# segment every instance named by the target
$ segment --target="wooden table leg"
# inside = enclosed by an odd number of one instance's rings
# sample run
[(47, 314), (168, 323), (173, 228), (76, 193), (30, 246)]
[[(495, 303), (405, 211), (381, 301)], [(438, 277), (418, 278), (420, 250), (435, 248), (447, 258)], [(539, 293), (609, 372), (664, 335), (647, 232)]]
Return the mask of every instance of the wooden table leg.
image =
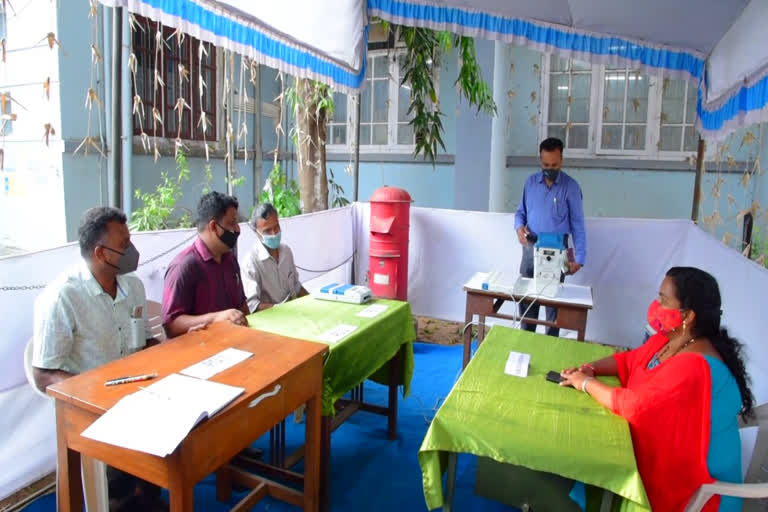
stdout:
[(402, 346), (389, 362), (388, 422), (388, 440), (397, 440), (397, 426), (398, 404), (398, 390), (402, 367)]
[(216, 484), (217, 500), (224, 503), (230, 501), (232, 494), (232, 472), (225, 466), (216, 471)]
[(455, 452), (448, 452), (448, 462), (446, 482), (446, 489), (444, 503), (442, 508), (443, 512), (452, 512), (452, 504), (454, 495), (457, 466), (457, 462), (458, 454)]
[(194, 483), (188, 481), (185, 477), (182, 465), (179, 461), (178, 453), (170, 456), (176, 458), (176, 464), (171, 465), (169, 473), (170, 483), (169, 481), (170, 512), (190, 512), (194, 511)]
[(82, 488), (80, 452), (69, 449), (67, 445), (67, 428), (66, 411), (67, 405), (57, 400), (56, 405), (57, 437), (57, 510), (61, 512), (79, 512), (83, 510), (84, 500)]
[(319, 484), (319, 490), (320, 500), (319, 507), (321, 512), (326, 512), (330, 511), (330, 468), (331, 448), (332, 416), (322, 416), (321, 422), (320, 439), (320, 458), (319, 471), (320, 475)]
[[(323, 419), (321, 414), (322, 404), (321, 394), (317, 394), (306, 403), (305, 436), (304, 463), (304, 512), (316, 512), (320, 509), (321, 483), (321, 475), (323, 471), (329, 472), (329, 468), (321, 468), (322, 434), (322, 425)], [(323, 484), (328, 485), (328, 477)]]
[(560, 328), (564, 329), (577, 330), (577, 339), (584, 342), (587, 319), (587, 310), (582, 308), (563, 306), (562, 305), (558, 307), (558, 312), (555, 324)]
[(463, 343), (463, 360), (462, 369), (466, 367), (470, 359), (472, 335), (472, 323), (474, 314), (472, 310), (471, 303), (470, 294), (466, 293), (466, 303), (464, 332)]

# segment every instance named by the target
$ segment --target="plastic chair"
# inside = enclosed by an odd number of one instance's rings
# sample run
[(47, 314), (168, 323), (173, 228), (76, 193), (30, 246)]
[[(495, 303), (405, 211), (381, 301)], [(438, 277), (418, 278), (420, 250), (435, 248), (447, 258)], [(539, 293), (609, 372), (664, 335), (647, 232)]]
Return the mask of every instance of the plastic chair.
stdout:
[[(106, 465), (102, 462), (93, 458), (81, 455), (81, 472), (86, 509), (89, 512), (108, 512), (109, 508), (108, 490), (108, 486), (106, 474)], [(34, 380), (32, 363), (33, 349), (33, 341), (31, 338), (25, 347), (24, 356), (24, 367), (27, 380), (35, 392), (40, 396), (47, 399), (52, 399), (48, 395), (38, 388)]]
[(762, 500), (756, 501), (761, 498), (768, 498), (768, 402), (754, 408), (754, 419), (745, 422), (740, 418), (740, 428), (758, 426), (758, 432), (751, 460), (744, 483), (733, 483), (717, 481), (713, 483), (702, 485), (693, 495), (685, 508), (685, 512), (699, 512), (711, 497), (715, 494), (746, 498), (743, 508), (744, 512), (766, 511), (766, 503)]
[(146, 302), (147, 316), (147, 325), (154, 338), (161, 342), (166, 340), (166, 336), (162, 322), (162, 306), (159, 302), (147, 300)]

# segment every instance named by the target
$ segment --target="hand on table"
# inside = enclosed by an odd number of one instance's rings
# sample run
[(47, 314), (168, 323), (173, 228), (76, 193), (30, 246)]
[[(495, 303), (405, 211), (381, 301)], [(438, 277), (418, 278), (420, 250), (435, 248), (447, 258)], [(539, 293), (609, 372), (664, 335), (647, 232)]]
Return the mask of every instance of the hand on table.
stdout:
[(561, 373), (563, 376), (571, 374), (575, 372), (580, 372), (589, 377), (595, 377), (595, 373), (591, 366), (584, 364), (577, 367), (573, 367), (564, 369)]
[(560, 373), (563, 379), (559, 385), (562, 386), (570, 386), (581, 391), (583, 383), (586, 379), (592, 377), (577, 369), (573, 368), (569, 368)]
[(247, 321), (245, 316), (242, 311), (233, 308), (219, 312), (214, 316), (214, 322), (229, 322), (241, 326), (247, 326)]
[(193, 326), (188, 329), (187, 333), (196, 332), (194, 331), (204, 330), (209, 325), (209, 321), (204, 323), (198, 324)]

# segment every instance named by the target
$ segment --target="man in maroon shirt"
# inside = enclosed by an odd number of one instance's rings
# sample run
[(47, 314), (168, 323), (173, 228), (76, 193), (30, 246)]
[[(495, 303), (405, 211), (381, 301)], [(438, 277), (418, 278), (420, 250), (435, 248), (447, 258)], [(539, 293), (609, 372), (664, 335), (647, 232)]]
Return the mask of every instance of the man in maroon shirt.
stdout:
[(240, 233), (238, 222), (238, 202), (236, 198), (214, 191), (202, 196), (197, 208), (198, 220), (198, 237), (193, 244), (174, 258), (165, 275), (163, 298), (163, 325), (169, 339), (178, 336), (198, 327), (217, 322), (229, 322), (239, 325), (247, 325), (245, 315), (249, 314), (238, 262), (232, 250)]

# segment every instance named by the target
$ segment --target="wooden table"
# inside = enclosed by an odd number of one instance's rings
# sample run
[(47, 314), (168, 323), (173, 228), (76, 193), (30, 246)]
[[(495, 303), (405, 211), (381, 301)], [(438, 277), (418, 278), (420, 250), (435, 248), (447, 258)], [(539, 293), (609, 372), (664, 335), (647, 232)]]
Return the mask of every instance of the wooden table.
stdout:
[[(171, 511), (190, 511), (194, 509), (194, 484), (216, 470), (219, 482), (237, 482), (254, 488), (234, 509), (247, 511), (259, 500), (268, 495), (286, 501), (309, 511), (317, 511), (319, 504), (319, 481), (321, 404), (323, 359), (328, 350), (326, 346), (227, 324), (214, 324), (206, 329), (186, 335), (66, 380), (46, 390), (55, 399), (58, 443), (58, 508), (59, 512), (80, 511), (83, 506), (79, 455), (84, 454), (169, 490)], [(252, 352), (252, 357), (214, 376), (210, 380), (245, 388), (245, 393), (212, 418), (197, 425), (172, 454), (164, 458), (103, 443), (82, 437), (81, 433), (94, 421), (126, 395), (136, 391), (142, 382), (106, 387), (105, 380), (122, 376), (157, 372), (160, 378), (183, 369), (231, 346)], [(306, 432), (305, 469), (303, 493), (264, 478), (259, 478), (225, 464), (301, 404), (306, 404)], [(218, 499), (228, 500), (228, 485), (219, 487)], [(278, 389), (276, 396), (261, 397)]]
[[(577, 339), (584, 342), (587, 319), (587, 313), (593, 306), (592, 292), (591, 287), (564, 283), (558, 297), (551, 298), (534, 295), (510, 294), (485, 290), (481, 289), (481, 274), (476, 274), (471, 280), (464, 285), (466, 296), (465, 325), (468, 326), (474, 320), (474, 315), (478, 315), (478, 345), (482, 343), (485, 336), (485, 317), (491, 317), (517, 321), (521, 318), (517, 315), (509, 315), (498, 312), (506, 301), (510, 300), (518, 302), (524, 298), (528, 301), (535, 299), (539, 305), (558, 308), (557, 315), (555, 322), (530, 318), (525, 317), (524, 322), (532, 324), (550, 326), (577, 331)], [(466, 327), (464, 332), (463, 345), (463, 368), (467, 366), (471, 355), (472, 328)]]

